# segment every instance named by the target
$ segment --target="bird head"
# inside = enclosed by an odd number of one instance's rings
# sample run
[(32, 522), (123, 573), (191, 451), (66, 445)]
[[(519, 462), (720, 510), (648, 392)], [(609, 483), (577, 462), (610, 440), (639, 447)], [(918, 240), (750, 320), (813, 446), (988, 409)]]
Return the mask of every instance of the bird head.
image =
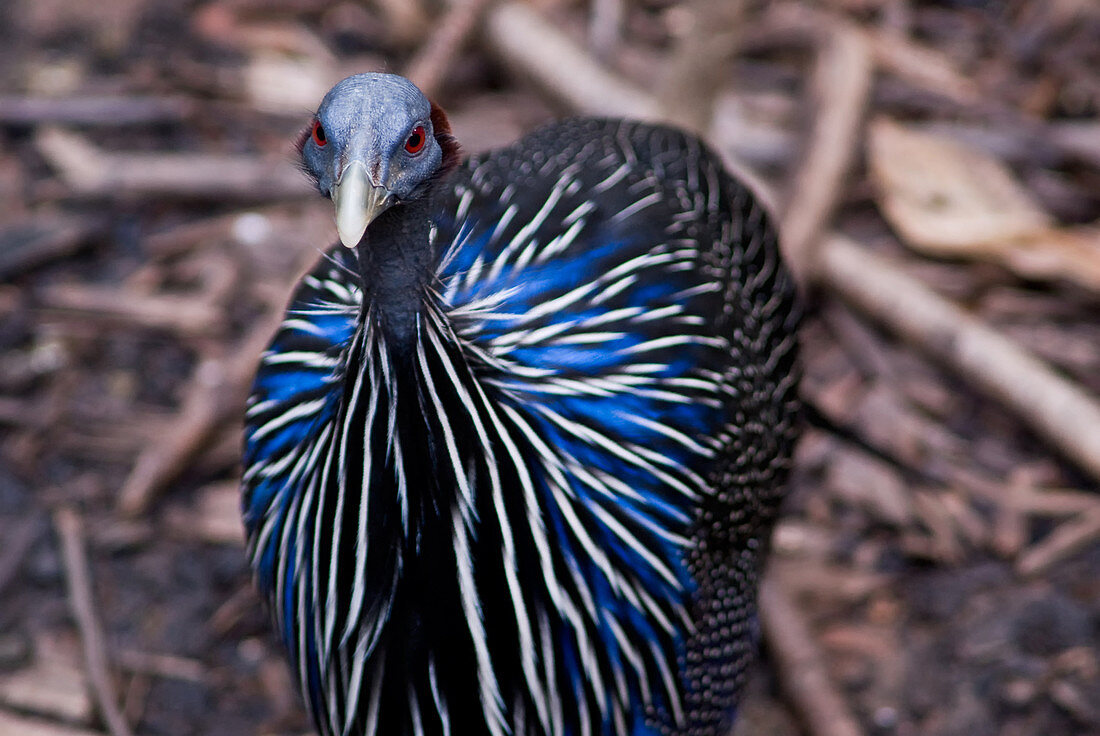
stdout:
[(341, 242), (349, 248), (358, 245), (371, 222), (389, 208), (424, 196), (433, 181), (457, 162), (458, 147), (450, 133), (450, 127), (442, 110), (427, 99), (416, 86), (402, 77), (389, 74), (365, 73), (349, 77), (336, 84), (325, 96), (309, 127), (300, 135), (299, 144), (304, 169), (316, 182), (321, 193), (333, 200), (336, 210), (336, 223)]

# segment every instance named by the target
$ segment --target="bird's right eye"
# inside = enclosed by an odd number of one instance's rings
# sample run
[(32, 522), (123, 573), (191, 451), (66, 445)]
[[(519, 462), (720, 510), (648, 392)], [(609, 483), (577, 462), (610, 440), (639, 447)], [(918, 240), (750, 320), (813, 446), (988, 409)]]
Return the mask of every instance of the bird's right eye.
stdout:
[(311, 135), (313, 141), (317, 146), (322, 147), (327, 144), (327, 139), (325, 131), (319, 120), (314, 120)]

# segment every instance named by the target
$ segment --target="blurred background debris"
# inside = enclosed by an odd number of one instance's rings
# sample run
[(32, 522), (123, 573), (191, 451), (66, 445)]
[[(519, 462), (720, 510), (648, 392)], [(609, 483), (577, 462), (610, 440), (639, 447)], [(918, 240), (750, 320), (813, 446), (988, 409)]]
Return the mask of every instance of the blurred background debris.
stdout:
[(773, 204), (812, 311), (804, 332), (805, 398), (845, 434), (808, 430), (799, 451), (792, 491), (776, 535), (763, 600), (764, 656), (750, 682), (737, 733), (756, 736), (1100, 734), (1100, 81), (1100, 5), (1088, 0), (216, 0), (10, 0), (0, 9), (0, 489), (0, 736), (302, 734), (309, 729), (246, 569), (236, 506), (240, 419), (253, 368), (295, 280), (335, 235), (330, 209), (296, 170), (292, 142), (329, 86), (347, 74), (370, 70), (407, 73), (445, 106), (468, 153), (502, 144), (554, 116), (582, 113), (666, 119), (699, 132)]

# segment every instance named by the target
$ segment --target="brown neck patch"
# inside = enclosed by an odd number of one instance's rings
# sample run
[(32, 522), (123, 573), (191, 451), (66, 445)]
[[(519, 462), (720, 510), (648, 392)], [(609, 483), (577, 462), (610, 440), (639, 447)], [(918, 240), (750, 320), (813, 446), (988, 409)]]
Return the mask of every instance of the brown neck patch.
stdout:
[(435, 138), (442, 150), (443, 156), (441, 165), (437, 175), (444, 175), (454, 169), (461, 160), (461, 146), (452, 134), (449, 120), (441, 107), (432, 102), (430, 116)]

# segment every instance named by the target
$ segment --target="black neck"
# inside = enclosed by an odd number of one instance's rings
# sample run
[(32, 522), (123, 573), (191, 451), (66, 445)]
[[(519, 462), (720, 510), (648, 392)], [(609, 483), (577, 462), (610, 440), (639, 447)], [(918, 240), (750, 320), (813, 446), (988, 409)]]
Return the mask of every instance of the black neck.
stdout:
[(368, 314), (381, 329), (388, 344), (401, 352), (415, 344), (417, 319), (422, 308), (433, 270), (433, 255), (429, 240), (431, 197), (422, 198), (390, 208), (370, 224), (363, 240), (356, 249), (364, 293), (364, 315)]

